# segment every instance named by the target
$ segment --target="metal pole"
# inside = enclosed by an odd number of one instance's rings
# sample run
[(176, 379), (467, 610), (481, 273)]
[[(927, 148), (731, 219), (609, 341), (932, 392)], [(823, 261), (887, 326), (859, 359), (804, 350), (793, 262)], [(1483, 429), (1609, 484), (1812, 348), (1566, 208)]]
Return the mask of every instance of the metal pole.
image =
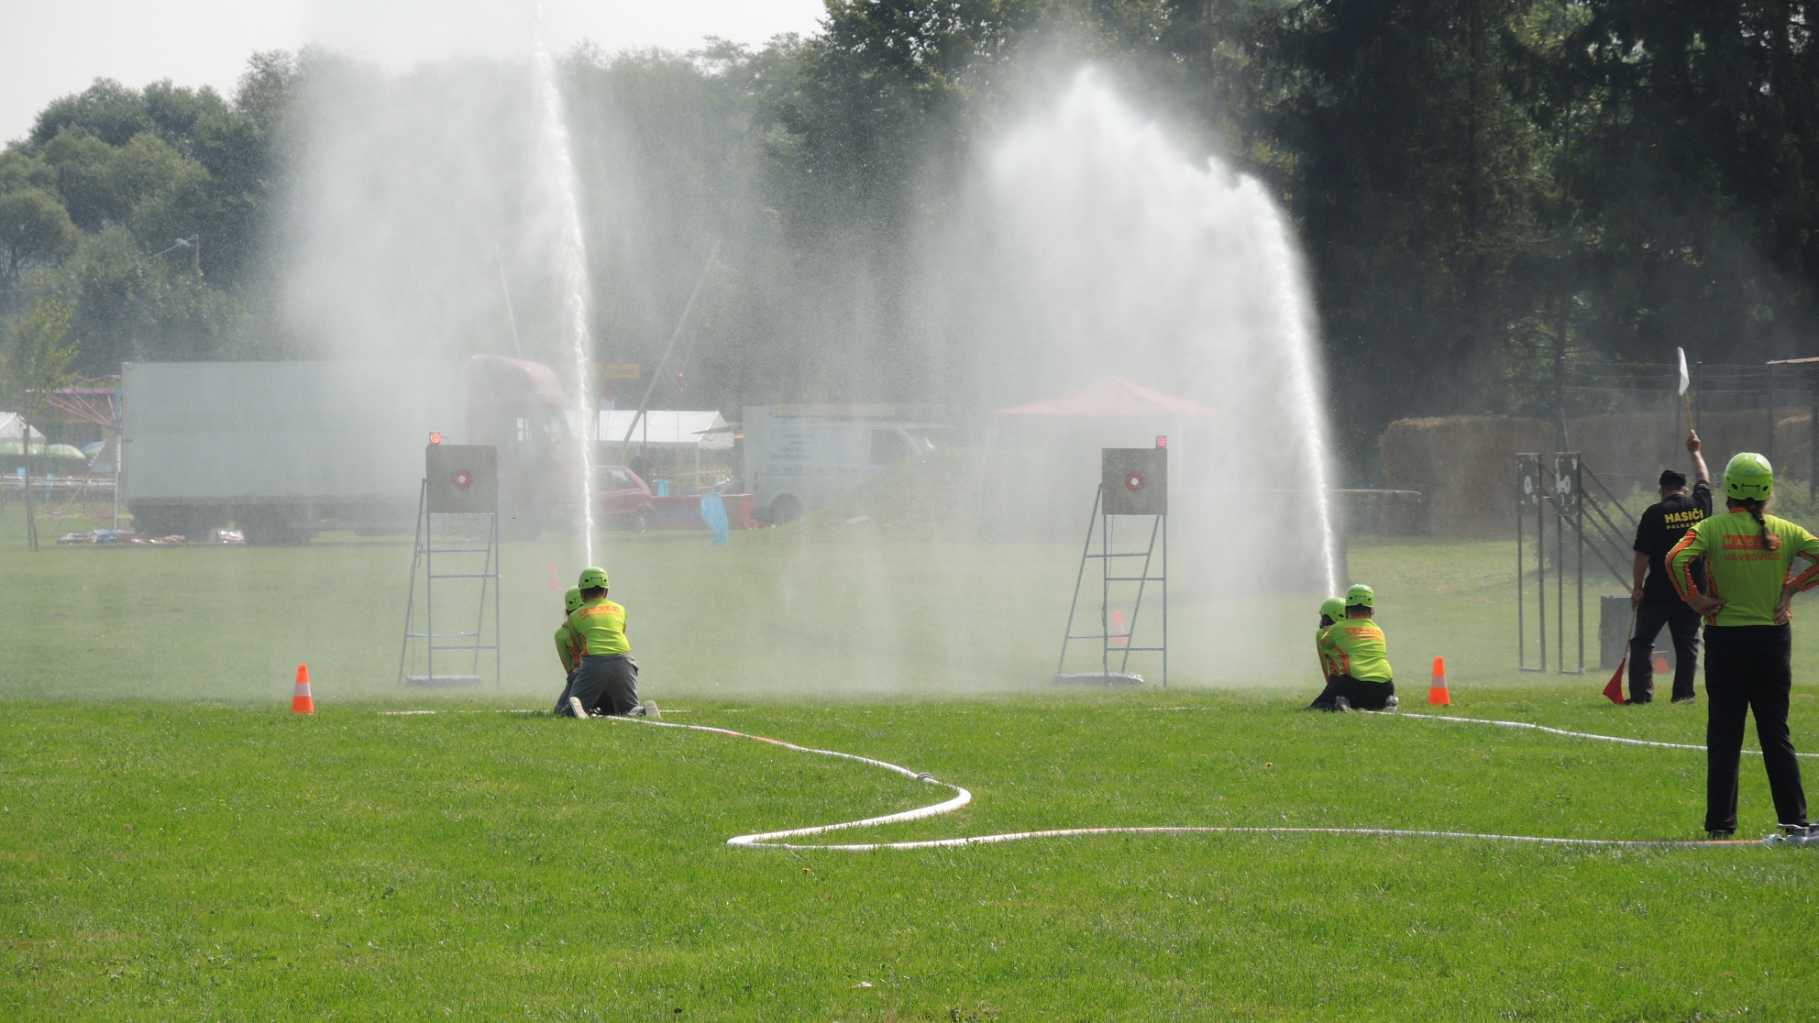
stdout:
[(433, 511), (426, 503), (424, 518), (426, 602), (426, 668), (427, 684), (433, 686), (435, 682), (433, 664), (436, 641), (433, 625), (433, 552)]
[(399, 684), (404, 684), (413, 617), (416, 575), (421, 549), (424, 508), (427, 501), (427, 476), (420, 485), (419, 506), (415, 523), (415, 532), (407, 602), (406, 617), (401, 644), (398, 678)]
[[(124, 467), (126, 438), (124, 431), (123, 415), (117, 410), (113, 422), (116, 447), (113, 480), (112, 529), (117, 532), (120, 528), (120, 521), (122, 474)], [(119, 408), (119, 403), (114, 407)]]
[[(1565, 551), (1564, 534), (1567, 523), (1566, 509), (1558, 499), (1555, 503), (1556, 521), (1556, 574), (1556, 673), (1564, 673), (1564, 586), (1565, 568), (1564, 555)], [(1556, 476), (1559, 468), (1556, 464)]]
[(495, 680), (496, 688), (502, 688), (503, 668), (503, 651), (504, 647), (502, 625), (502, 558), (503, 554), (500, 538), (499, 517), (496, 502), (493, 518), (493, 546), (497, 554), (494, 560), (494, 594), (495, 626)]
[[(493, 524), (489, 536), (489, 545), (486, 551), (482, 574), (480, 580), (481, 588), (479, 602), (476, 611), (476, 624), (473, 640), (474, 645), (471, 658), (470, 671), (478, 685), (478, 661), (483, 643), (483, 629), (486, 600), (494, 567), (494, 559), (497, 543), (497, 511), (496, 506), (491, 519)], [(503, 644), (496, 642), (495, 647)]]
[(1113, 532), (1111, 514), (1101, 515), (1102, 531), (1102, 595), (1101, 618), (1102, 664), (1102, 676), (1109, 676), (1109, 653), (1110, 645), (1109, 622), (1109, 568), (1111, 561)]
[(1584, 617), (1584, 591), (1585, 537), (1584, 518), (1586, 498), (1583, 488), (1583, 461), (1575, 460), (1576, 527), (1578, 534), (1578, 554), (1576, 584), (1576, 603), (1578, 636), (1577, 640), (1578, 662), (1577, 673), (1583, 673), (1585, 660), (1584, 639), (1585, 626)]
[(1101, 484), (1096, 490), (1085, 538), (1075, 587), (1055, 673), (1060, 676), (1065, 666), (1066, 654), (1072, 634), (1071, 630), (1077, 611), (1078, 598), (1084, 575), (1084, 568), (1090, 554), (1090, 544), (1095, 522), (1098, 518), (1103, 485)]
[(1526, 646), (1525, 610), (1525, 599), (1523, 581), (1524, 570), (1523, 559), (1523, 536), (1524, 510), (1522, 504), (1521, 486), (1522, 474), (1521, 463), (1519, 459), (1518, 464), (1518, 493), (1516, 501), (1516, 569), (1515, 573), (1516, 601), (1518, 625), (1518, 671), (1526, 670), (1525, 650)]
[(1168, 685), (1168, 603), (1167, 599), (1168, 587), (1167, 579), (1168, 573), (1167, 538), (1167, 516), (1165, 513), (1162, 517), (1162, 633), (1162, 684), (1165, 689)]
[(1139, 587), (1134, 603), (1132, 615), (1127, 626), (1126, 640), (1121, 658), (1120, 672), (1127, 671), (1130, 648), (1135, 638), (1135, 631), (1140, 615), (1142, 601), (1144, 596), (1157, 539), (1162, 523), (1162, 516), (1157, 515), (1152, 523), (1152, 533), (1139, 577)]
[(621, 446), (628, 449), (631, 437), (638, 424), (643, 420), (656, 386), (689, 322), (698, 297), (721, 246), (721, 241), (716, 239), (691, 290), (681, 314), (672, 331), (665, 349), (641, 397), (633, 419), (628, 425)]
[[(1537, 571), (1539, 655), (1538, 670), (1545, 672), (1547, 659), (1545, 586), (1546, 582), (1545, 549), (1545, 525), (1546, 503), (1553, 499), (1549, 496), (1538, 492), (1536, 504), (1537, 514), (1536, 544), (1537, 558)], [(1540, 480), (1539, 472), (1540, 464), (1537, 459), (1537, 479), (1538, 485)]]

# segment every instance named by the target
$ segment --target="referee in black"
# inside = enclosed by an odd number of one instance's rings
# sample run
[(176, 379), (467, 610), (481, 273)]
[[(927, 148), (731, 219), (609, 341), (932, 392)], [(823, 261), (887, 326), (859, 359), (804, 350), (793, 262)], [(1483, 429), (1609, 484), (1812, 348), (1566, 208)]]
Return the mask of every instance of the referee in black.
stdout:
[[(1659, 477), (1660, 501), (1648, 507), (1640, 518), (1634, 545), (1632, 603), (1636, 616), (1629, 657), (1629, 705), (1649, 704), (1653, 697), (1652, 645), (1664, 624), (1669, 628), (1676, 656), (1672, 703), (1690, 702), (1695, 699), (1694, 674), (1698, 649), (1699, 615), (1678, 597), (1667, 576), (1663, 559), (1688, 529), (1712, 514), (1712, 493), (1708, 470), (1697, 433), (1689, 429), (1686, 444), (1695, 472), (1695, 482), (1689, 495), (1686, 476), (1673, 469), (1664, 470)], [(1702, 565), (1693, 568), (1698, 585), (1704, 586)]]

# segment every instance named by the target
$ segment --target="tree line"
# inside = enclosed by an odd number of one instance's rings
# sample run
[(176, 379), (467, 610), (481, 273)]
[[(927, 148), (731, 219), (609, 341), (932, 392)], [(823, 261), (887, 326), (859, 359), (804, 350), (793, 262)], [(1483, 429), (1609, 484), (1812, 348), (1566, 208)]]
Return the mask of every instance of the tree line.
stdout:
[[(970, 144), (1004, 120), (1050, 68), (1088, 59), (1110, 69), (1187, 139), (1263, 180), (1296, 223), (1321, 317), (1335, 423), (1343, 446), (1362, 454), (1391, 417), (1469, 411), (1549, 413), (1567, 359), (1667, 362), (1677, 345), (1708, 361), (1745, 362), (1805, 354), (1819, 294), (1819, 53), (1812, 36), (1819, 0), (829, 0), (819, 32), (748, 48), (712, 39), (694, 54), (571, 52), (561, 65), (595, 256), (591, 284), (603, 359), (655, 366), (699, 280), (688, 343), (659, 380), (659, 403), (734, 408), (743, 402), (845, 396), (939, 402), (942, 337), (931, 338), (912, 279), (917, 227), (948, 211)], [(7, 338), (65, 323), (73, 373), (111, 375), (123, 360), (310, 355), (310, 338), (286, 336), (278, 314), (287, 265), (278, 227), (308, 135), (297, 126), (298, 96), (344, 62), (307, 51), (254, 54), (233, 96), (162, 82), (137, 90), (106, 80), (50, 104), (0, 156), (0, 315)], [(501, 266), (533, 326), (546, 303), (526, 270)]]

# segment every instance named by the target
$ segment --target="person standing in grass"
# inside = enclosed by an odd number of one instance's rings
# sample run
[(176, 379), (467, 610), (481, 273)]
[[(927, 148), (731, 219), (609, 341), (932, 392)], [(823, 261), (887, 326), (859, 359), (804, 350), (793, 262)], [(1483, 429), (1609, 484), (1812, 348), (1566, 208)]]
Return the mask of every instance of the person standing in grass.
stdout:
[[(1764, 456), (1746, 451), (1730, 458), (1724, 476), (1727, 513), (1708, 518), (1689, 529), (1667, 558), (1670, 582), (1678, 593), (1705, 621), (1706, 658), (1705, 679), (1708, 703), (1706, 831), (1713, 837), (1728, 837), (1736, 831), (1739, 761), (1746, 718), (1752, 710), (1779, 824), (1789, 834), (1805, 835), (1809, 824), (1798, 762), (1787, 725), (1791, 682), (1791, 602), (1794, 594), (1819, 583), (1819, 539), (1799, 525), (1765, 513), (1773, 491), (1773, 468)], [(1692, 570), (1700, 557), (1707, 559), (1703, 591)], [(1789, 570), (1796, 555), (1810, 561), (1803, 572), (1790, 578)]]
[(570, 626), (568, 619), (583, 604), (580, 588), (569, 588), (564, 595), (564, 618), (554, 635), (555, 648), (565, 675), (565, 686), (555, 705), (555, 713), (562, 714), (567, 707), (575, 671), (579, 663), (579, 637)]
[(1333, 711), (1394, 709), (1397, 705), (1391, 666), (1387, 658), (1387, 642), (1384, 632), (1374, 619), (1374, 590), (1367, 585), (1354, 584), (1347, 591), (1344, 601), (1344, 616), (1325, 631), (1321, 644), (1329, 673), (1325, 688), (1308, 708)]
[(638, 667), (630, 656), (631, 648), (626, 632), (626, 608), (608, 598), (608, 575), (602, 568), (588, 567), (581, 572), (578, 583), (582, 605), (569, 616), (567, 625), (578, 639), (579, 664), (568, 692), (570, 707), (557, 709), (559, 714), (573, 714), (576, 702), (583, 714), (630, 715), (643, 713), (637, 691)]
[[(1709, 474), (1697, 433), (1689, 430), (1685, 446), (1691, 456), (1696, 480), (1689, 494), (1685, 475), (1671, 468), (1663, 471), (1658, 481), (1660, 501), (1648, 507), (1639, 520), (1634, 545), (1632, 600), (1636, 623), (1629, 656), (1629, 704), (1640, 705), (1653, 701), (1652, 645), (1664, 624), (1669, 629), (1676, 656), (1672, 695), (1674, 704), (1695, 700), (1694, 673), (1698, 650), (1699, 615), (1680, 599), (1667, 577), (1664, 558), (1690, 527), (1712, 515), (1713, 505)], [(1693, 571), (1696, 581), (1702, 579), (1703, 569), (1695, 564)]]

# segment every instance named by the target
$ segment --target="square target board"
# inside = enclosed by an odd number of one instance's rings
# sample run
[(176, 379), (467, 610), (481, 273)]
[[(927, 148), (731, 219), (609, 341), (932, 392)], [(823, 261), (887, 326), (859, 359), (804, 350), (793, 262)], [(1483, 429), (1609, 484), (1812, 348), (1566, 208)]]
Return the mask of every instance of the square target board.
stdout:
[(458, 445), (437, 444), (426, 447), (426, 472), (429, 511), (436, 513), (477, 514), (492, 514), (496, 512), (498, 499), (497, 458), (496, 448), (489, 445)]
[(1107, 515), (1162, 515), (1167, 513), (1167, 448), (1107, 448), (1102, 450), (1103, 512)]

